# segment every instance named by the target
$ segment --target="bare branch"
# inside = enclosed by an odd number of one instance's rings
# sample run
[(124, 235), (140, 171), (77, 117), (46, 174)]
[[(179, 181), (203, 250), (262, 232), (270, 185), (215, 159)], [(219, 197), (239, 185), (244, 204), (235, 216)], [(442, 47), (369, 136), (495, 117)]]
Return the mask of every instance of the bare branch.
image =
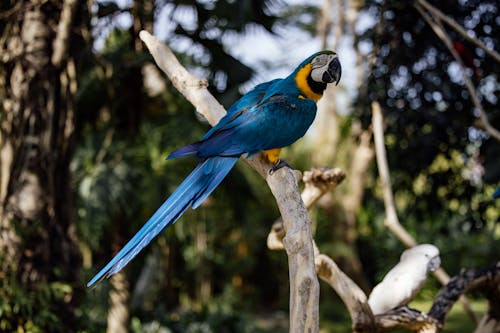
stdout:
[(498, 313), (498, 308), (500, 297), (500, 261), (496, 265), (488, 268), (474, 269), (467, 269), (451, 279), (439, 292), (428, 314), (435, 318), (443, 325), (447, 314), (456, 300), (468, 290), (473, 289), (482, 289), (490, 301), (490, 308), (497, 312), (493, 316), (496, 321), (500, 323), (500, 313)]
[[(312, 170), (304, 173), (302, 179), (305, 184), (305, 188), (302, 193), (301, 196), (306, 208), (311, 209), (314, 204), (326, 193), (336, 187), (345, 179), (345, 172), (339, 168), (330, 169), (326, 168), (319, 169), (314, 167)], [(285, 232), (282, 218), (280, 217), (274, 222), (267, 239), (267, 245), (270, 250), (284, 250), (282, 240), (285, 235)]]
[[(380, 178), (383, 186), (384, 202), (386, 213), (385, 226), (404, 244), (408, 247), (412, 247), (418, 244), (416, 241), (400, 223), (397, 214), (390, 181), (390, 177), (384, 140), (383, 118), (381, 108), (379, 103), (375, 101), (371, 104), (372, 112), (372, 128), (373, 126), (377, 165)], [(449, 275), (440, 267), (438, 270), (433, 273), (440, 283), (444, 285), (448, 283), (449, 279)], [(477, 317), (472, 310), (468, 301), (463, 295), (460, 300), (469, 316), (477, 322)]]
[[(334, 261), (328, 256), (320, 253), (313, 239), (315, 254), (315, 265), (318, 276), (332, 287), (342, 300), (346, 306), (350, 314), (352, 321), (353, 332), (374, 332), (375, 319), (367, 302), (367, 297), (360, 287), (345, 274), (341, 271)], [(274, 230), (275, 224), (270, 234), (271, 236), (274, 232), (275, 236), (272, 250), (280, 250), (284, 249), (283, 245), (278, 245), (281, 241), (280, 234)]]
[(305, 185), (305, 189), (302, 193), (302, 198), (307, 209), (310, 209), (321, 197), (325, 193), (336, 188), (346, 177), (345, 172), (339, 168), (314, 168), (309, 171), (305, 171), (302, 179)]
[(460, 34), (467, 40), (474, 44), (478, 47), (484, 50), (484, 51), (498, 62), (500, 62), (500, 54), (494, 50), (490, 49), (483, 43), (478, 39), (470, 36), (465, 30), (465, 29), (448, 16), (443, 13), (438, 9), (430, 4), (425, 0), (417, 0), (418, 4), (426, 8), (436, 18), (443, 21)]
[(352, 321), (352, 327), (354, 332), (373, 332), (375, 327), (374, 318), (370, 308), (367, 302), (367, 298), (361, 288), (339, 269), (335, 262), (329, 257), (323, 254), (318, 254), (315, 260), (318, 276), (332, 287), (341, 298), (349, 311)]
[(471, 96), (473, 103), (479, 114), (479, 118), (482, 123), (484, 130), (497, 140), (500, 141), (500, 132), (491, 125), (479, 99), (477, 92), (470, 78), (466, 73), (466, 69), (458, 53), (454, 48), (450, 38), (443, 27), (440, 23), (439, 19), (434, 17), (435, 21), (427, 14), (418, 3), (415, 7), (419, 12), (427, 23), (429, 24), (436, 34), (443, 42), (449, 50), (457, 62), (461, 67), (465, 84)]
[(160, 68), (169, 78), (175, 87), (197, 110), (201, 114), (206, 118), (211, 125), (215, 125), (226, 113), (222, 105), (212, 96), (208, 90), (208, 81), (205, 79), (198, 78), (190, 74), (179, 62), (171, 50), (164, 44), (158, 40), (144, 29), (138, 34), (146, 45), (151, 53), (156, 63)]
[(390, 180), (389, 170), (384, 142), (384, 135), (382, 111), (378, 102), (372, 102), (372, 124), (373, 128), (377, 163), (379, 174), (383, 189), (384, 203), (386, 211), (385, 226), (392, 232), (408, 247), (412, 247), (418, 244), (415, 240), (400, 223), (396, 211)]
[[(277, 202), (283, 220), (286, 233), (284, 243), (288, 257), (290, 280), (290, 332), (319, 332), (319, 316), (318, 312), (319, 294), (319, 284), (315, 270), (310, 218), (301, 198), (294, 172), (288, 168), (282, 168), (270, 175), (268, 172), (270, 165), (263, 162), (256, 156), (247, 160), (249, 164), (265, 178)], [(197, 109), (213, 126), (225, 114), (225, 110), (207, 90), (207, 81), (195, 77), (188, 73), (178, 61), (169, 48), (143, 29), (139, 35), (148, 48), (159, 67), (165, 72), (175, 86)]]

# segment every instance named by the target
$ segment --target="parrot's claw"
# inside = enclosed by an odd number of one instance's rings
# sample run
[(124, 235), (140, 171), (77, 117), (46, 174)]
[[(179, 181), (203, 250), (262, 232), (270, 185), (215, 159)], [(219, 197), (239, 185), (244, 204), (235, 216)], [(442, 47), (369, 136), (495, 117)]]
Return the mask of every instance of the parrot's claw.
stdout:
[(271, 175), (276, 171), (282, 168), (283, 167), (287, 167), (291, 169), (293, 169), (293, 168), (287, 161), (279, 159), (274, 165), (270, 168), (269, 173)]

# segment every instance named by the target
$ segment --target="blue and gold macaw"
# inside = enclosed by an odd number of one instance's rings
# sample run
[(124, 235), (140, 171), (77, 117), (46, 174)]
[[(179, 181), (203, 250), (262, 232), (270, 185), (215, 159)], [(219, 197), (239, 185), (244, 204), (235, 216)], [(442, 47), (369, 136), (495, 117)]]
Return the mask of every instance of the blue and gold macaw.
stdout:
[(240, 156), (246, 154), (247, 158), (260, 152), (273, 166), (272, 171), (288, 165), (279, 158), (280, 149), (293, 143), (304, 135), (314, 120), (317, 108), (316, 103), (321, 97), (328, 83), (339, 82), (341, 75), (341, 66), (336, 53), (329, 51), (322, 51), (314, 54), (305, 60), (286, 78), (273, 80), (259, 85), (239, 99), (228, 111), (226, 115), (198, 142), (180, 148), (171, 153), (167, 159), (189, 156), (197, 156), (201, 161), (197, 166), (128, 243), (117, 254), (86, 286), (92, 286), (99, 280), (117, 273), (143, 249), (155, 236), (178, 220), (189, 207), (196, 208), (203, 202), (220, 183), (233, 167)]

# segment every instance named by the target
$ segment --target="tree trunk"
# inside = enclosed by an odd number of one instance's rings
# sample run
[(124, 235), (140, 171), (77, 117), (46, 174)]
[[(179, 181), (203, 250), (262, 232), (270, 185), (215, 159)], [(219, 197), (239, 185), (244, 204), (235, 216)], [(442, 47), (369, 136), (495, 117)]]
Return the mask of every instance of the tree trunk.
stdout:
[[(57, 281), (69, 284), (74, 287), (82, 262), (77, 248), (71, 196), (69, 166), (74, 150), (74, 105), (73, 98), (76, 91), (76, 74), (75, 59), (68, 53), (74, 26), (73, 16), (76, 8), (83, 8), (83, 2), (71, 1), (60, 4), (33, 0), (13, 3), (11, 15), (3, 16), (0, 22), (3, 27), (0, 49), (1, 59), (0, 91), (3, 111), (1, 118), (0, 143), (0, 267), (5, 279), (3, 287), (9, 288), (21, 283), (23, 290), (36, 290), (41, 284)], [(54, 299), (54, 309), (60, 319), (61, 329), (74, 327), (73, 308), (77, 300), (73, 293), (59, 299)]]
[[(366, 173), (373, 159), (373, 150), (370, 146), (371, 133), (358, 131), (356, 124), (352, 127), (353, 137), (345, 138), (341, 137), (342, 118), (337, 109), (336, 96), (338, 89), (329, 86), (322, 98), (318, 103), (317, 119), (313, 125), (313, 135), (310, 141), (311, 155), (314, 164), (318, 166), (329, 165), (344, 160), (349, 160), (350, 165), (342, 166), (348, 169), (345, 190), (340, 200), (330, 200), (323, 198), (320, 205), (331, 218), (334, 242), (344, 247), (343, 253), (349, 253), (349, 256), (341, 255), (333, 258), (346, 273), (366, 292), (369, 290), (369, 285), (364, 273), (357, 249), (357, 225), (356, 216), (361, 205), (365, 185)], [(317, 31), (323, 45), (322, 48), (330, 48), (336, 52), (342, 37), (346, 35), (344, 17), (348, 24), (360, 8), (353, 8), (351, 3), (348, 8), (346, 1), (337, 1), (334, 7), (330, 0), (324, 0)], [(333, 35), (333, 43), (328, 43), (329, 38)], [(361, 69), (361, 62), (356, 65)], [(346, 149), (347, 145), (351, 150)]]
[(129, 308), (128, 304), (129, 302), (129, 285), (127, 276), (125, 272), (121, 271), (111, 277), (110, 281), (113, 288), (109, 293), (109, 307), (107, 319), (107, 328), (106, 332), (112, 333), (115, 332), (128, 332)]
[[(113, 276), (111, 283), (113, 287), (108, 296), (110, 301), (108, 310), (107, 321), (107, 332), (128, 332), (130, 283), (133, 283), (133, 279), (128, 280), (127, 271), (122, 271)], [(134, 66), (128, 69), (128, 80), (129, 86), (133, 85), (128, 92), (128, 103), (126, 113), (128, 116), (128, 120), (126, 124), (126, 130), (133, 133), (137, 131), (143, 109), (142, 91), (143, 81), (141, 67)], [(154, 19), (154, 0), (141, 1), (135, 0), (132, 7), (133, 23), (130, 29), (131, 39), (132, 44), (131, 47), (137, 53), (142, 52), (143, 48), (142, 43), (138, 37), (139, 31), (145, 29), (152, 31)], [(118, 238), (122, 241), (130, 238), (127, 228), (120, 228)], [(121, 242), (118, 247), (125, 245)]]

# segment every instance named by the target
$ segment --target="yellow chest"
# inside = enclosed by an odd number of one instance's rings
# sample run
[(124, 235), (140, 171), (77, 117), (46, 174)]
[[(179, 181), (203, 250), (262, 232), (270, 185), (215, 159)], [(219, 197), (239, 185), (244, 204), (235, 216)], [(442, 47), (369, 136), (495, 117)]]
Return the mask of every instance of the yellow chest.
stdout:
[(304, 96), (313, 100), (316, 102), (322, 97), (322, 94), (315, 93), (311, 88), (307, 80), (307, 79), (310, 74), (312, 69), (312, 64), (308, 64), (299, 70), (295, 78), (295, 81), (299, 89)]

